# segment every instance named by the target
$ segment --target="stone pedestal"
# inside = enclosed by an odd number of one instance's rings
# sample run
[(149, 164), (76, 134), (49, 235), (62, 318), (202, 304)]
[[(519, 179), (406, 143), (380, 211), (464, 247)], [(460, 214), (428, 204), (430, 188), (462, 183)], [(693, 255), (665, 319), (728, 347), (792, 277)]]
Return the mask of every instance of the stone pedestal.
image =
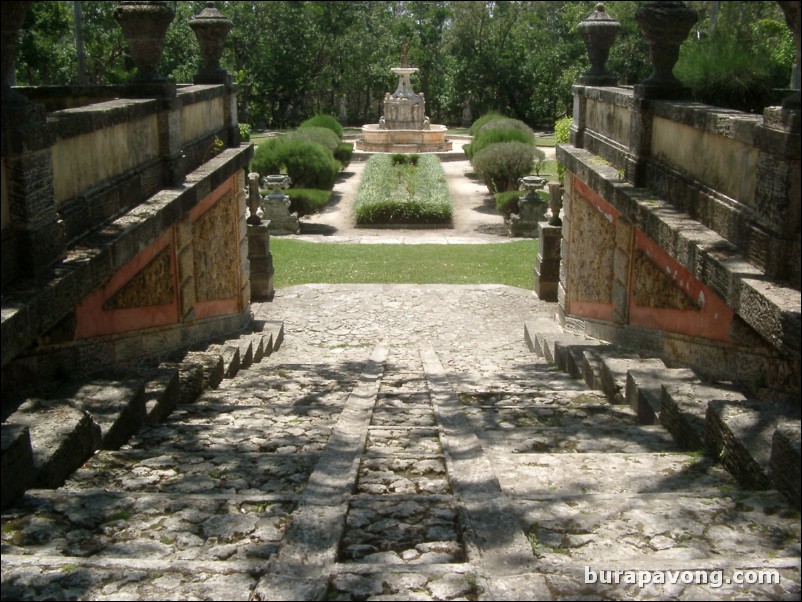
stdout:
[(539, 299), (546, 301), (557, 301), (558, 295), (560, 260), (561, 256), (560, 249), (562, 234), (561, 226), (553, 226), (539, 223), (538, 232), (539, 243), (534, 272), (534, 289)]
[(270, 222), (266, 221), (258, 225), (248, 225), (248, 257), (250, 264), (251, 298), (256, 301), (272, 300), (274, 293), (274, 270), (270, 248), (269, 230)]

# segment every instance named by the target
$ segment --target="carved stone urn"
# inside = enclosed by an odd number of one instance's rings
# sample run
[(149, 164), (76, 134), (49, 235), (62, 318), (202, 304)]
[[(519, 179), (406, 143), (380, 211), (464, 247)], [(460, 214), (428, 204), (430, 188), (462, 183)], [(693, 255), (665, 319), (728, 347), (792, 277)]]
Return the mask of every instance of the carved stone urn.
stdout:
[(228, 74), (220, 65), (220, 61), (228, 34), (232, 27), (232, 21), (227, 18), (215, 7), (214, 2), (207, 2), (205, 8), (196, 16), (189, 21), (189, 26), (194, 32), (199, 44), (204, 64), (200, 71), (196, 74), (193, 81), (197, 84), (207, 84), (228, 83)]
[(0, 3), (1, 19), (0, 26), (2, 50), (2, 104), (23, 103), (27, 102), (27, 98), (11, 89), (14, 62), (16, 50), (17, 37), (29, 8), (34, 3), (31, 1), (7, 1)]
[(603, 4), (598, 3), (594, 12), (590, 15), (577, 26), (583, 37), (587, 50), (591, 68), (578, 78), (578, 83), (587, 85), (606, 86), (615, 85), (618, 79), (616, 75), (608, 71), (605, 66), (610, 50), (621, 27), (620, 23), (607, 14)]
[(636, 11), (635, 19), (649, 47), (649, 59), (655, 71), (640, 84), (644, 86), (673, 87), (681, 87), (682, 83), (673, 75), (673, 69), (679, 57), (679, 48), (687, 37), (691, 27), (698, 19), (697, 13), (680, 1), (648, 2)]
[(157, 71), (157, 65), (162, 53), (164, 40), (167, 30), (175, 15), (174, 11), (168, 7), (166, 2), (150, 1), (122, 1), (113, 14), (114, 19), (121, 27), (129, 46), (132, 57), (137, 67), (137, 72), (131, 81), (136, 82), (160, 82), (166, 80)]

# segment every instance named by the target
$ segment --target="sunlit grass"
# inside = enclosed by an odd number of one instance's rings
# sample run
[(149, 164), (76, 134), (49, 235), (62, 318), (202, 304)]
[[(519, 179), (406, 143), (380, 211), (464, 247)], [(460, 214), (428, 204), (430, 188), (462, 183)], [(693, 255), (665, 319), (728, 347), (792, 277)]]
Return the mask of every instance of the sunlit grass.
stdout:
[(314, 243), (272, 236), (271, 241), (276, 289), (302, 284), (323, 283), (370, 284), (375, 283), (406, 284), (502, 284), (530, 289), (534, 286), (533, 271), (538, 241), (531, 239), (499, 244), (456, 245), (428, 244), (417, 245), (401, 244), (344, 244)]

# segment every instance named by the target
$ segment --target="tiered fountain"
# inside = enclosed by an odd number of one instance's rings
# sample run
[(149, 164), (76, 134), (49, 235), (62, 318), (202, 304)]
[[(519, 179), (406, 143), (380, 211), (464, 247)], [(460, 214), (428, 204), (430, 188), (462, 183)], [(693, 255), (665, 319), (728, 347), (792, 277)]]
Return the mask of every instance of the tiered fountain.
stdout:
[(404, 44), (402, 52), (401, 67), (392, 68), (393, 73), (399, 76), (399, 84), (394, 94), (386, 93), (384, 100), (384, 114), (378, 124), (367, 124), (362, 127), (363, 138), (356, 143), (356, 149), (361, 151), (399, 153), (445, 152), (452, 150), (452, 143), (445, 140), (447, 129), (445, 125), (429, 124), (429, 118), (425, 116), (425, 102), (423, 94), (415, 94), (410, 83), (410, 76), (418, 71), (418, 68), (409, 66), (407, 53), (409, 48)]

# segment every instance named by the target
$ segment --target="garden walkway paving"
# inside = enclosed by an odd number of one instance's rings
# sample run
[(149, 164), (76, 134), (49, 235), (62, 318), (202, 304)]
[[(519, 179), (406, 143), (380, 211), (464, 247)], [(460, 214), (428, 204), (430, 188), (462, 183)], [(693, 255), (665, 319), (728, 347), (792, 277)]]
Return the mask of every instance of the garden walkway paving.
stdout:
[[(23, 503), (3, 515), (2, 599), (183, 600), (652, 599), (799, 599), (800, 518), (776, 492), (740, 492), (730, 475), (698, 455), (680, 451), (661, 427), (640, 425), (628, 406), (610, 405), (606, 398), (528, 351), (522, 326), (553, 315), (554, 305), (539, 301), (531, 291), (503, 286), (307, 285), (279, 290), (273, 302), (254, 305), (255, 318), (284, 321), (284, 342), (278, 351), (173, 412), (162, 424), (142, 428), (121, 450), (97, 452), (61, 489), (29, 491)], [(782, 582), (770, 585), (717, 584), (717, 577), (736, 578), (736, 569), (774, 569)], [(665, 579), (665, 584), (609, 583), (602, 569), (638, 570), (633, 578)], [(703, 573), (711, 583), (684, 582)]]
[[(556, 305), (538, 300), (532, 291), (497, 285), (308, 285), (277, 290), (273, 302), (254, 304), (254, 318), (284, 323), (284, 340), (279, 350), (178, 408), (162, 424), (144, 427), (118, 451), (99, 451), (58, 490), (32, 490), (2, 517), (2, 600), (281, 600), (800, 599), (800, 517), (777, 492), (741, 491), (728, 473), (697, 454), (681, 451), (662, 427), (642, 425), (628, 405), (611, 405), (606, 397), (531, 352), (524, 339), (524, 324), (542, 324), (553, 318)], [(429, 242), (443, 232), (346, 232), (341, 228), (310, 236), (333, 242)], [(726, 583), (747, 569), (774, 570), (779, 584)], [(474, 225), (445, 241), (506, 239), (503, 234), (483, 232)], [(462, 186), (475, 185), (457, 173), (467, 167), (449, 162)], [(617, 575), (602, 570), (640, 571)]]

